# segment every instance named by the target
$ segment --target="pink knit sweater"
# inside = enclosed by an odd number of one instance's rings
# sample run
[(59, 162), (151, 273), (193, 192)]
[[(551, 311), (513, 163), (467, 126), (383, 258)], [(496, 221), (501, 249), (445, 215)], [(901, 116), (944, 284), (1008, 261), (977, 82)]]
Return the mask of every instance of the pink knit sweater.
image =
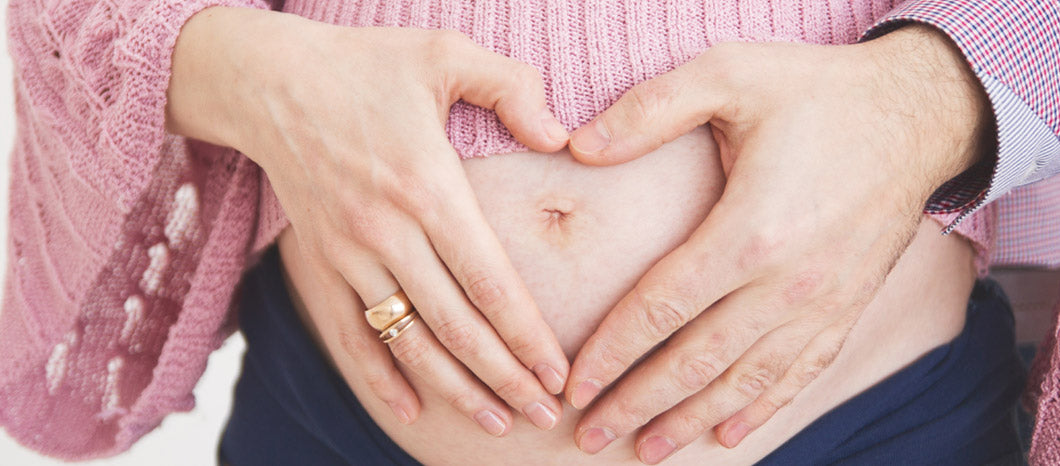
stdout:
[[(204, 370), (208, 356), (233, 331), (231, 302), (242, 271), (288, 224), (259, 168), (236, 152), (170, 135), (164, 132), (164, 110), (172, 47), (181, 25), (195, 12), (212, 5), (270, 7), (259, 0), (12, 0), (8, 16), (11, 52), (15, 58), (18, 129), (11, 179), (9, 263), (0, 326), (0, 421), (17, 440), (44, 453), (73, 460), (119, 453), (160, 423), (166, 414), (193, 408), (192, 389)], [(722, 40), (764, 40), (849, 43), (894, 7), (891, 1), (854, 0), (656, 1), (511, 0), (387, 1), (289, 0), (282, 9), (313, 19), (352, 26), (383, 25), (459, 29), (484, 46), (536, 66), (544, 75), (551, 108), (568, 129), (583, 125), (636, 83), (666, 72)], [(522, 150), (491, 112), (459, 103), (453, 109), (447, 132), (462, 158)], [(984, 251), (990, 246), (989, 211), (982, 211), (960, 226)]]

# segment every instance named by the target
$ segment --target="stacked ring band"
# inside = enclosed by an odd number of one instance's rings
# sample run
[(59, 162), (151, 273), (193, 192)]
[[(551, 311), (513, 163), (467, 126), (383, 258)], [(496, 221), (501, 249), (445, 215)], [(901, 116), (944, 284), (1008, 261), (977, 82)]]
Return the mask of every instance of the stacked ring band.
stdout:
[(390, 326), (382, 331), (378, 337), (385, 343), (389, 343), (401, 335), (404, 331), (415, 323), (418, 315), (415, 311), (413, 311)]
[(418, 315), (405, 293), (401, 290), (365, 311), (365, 316), (370, 326), (381, 332), (379, 338), (385, 343), (389, 343), (396, 338), (414, 323)]
[(400, 290), (395, 293), (378, 304), (370, 308), (365, 311), (365, 316), (370, 326), (375, 329), (381, 331), (386, 329), (411, 313), (415, 310), (403, 290)]

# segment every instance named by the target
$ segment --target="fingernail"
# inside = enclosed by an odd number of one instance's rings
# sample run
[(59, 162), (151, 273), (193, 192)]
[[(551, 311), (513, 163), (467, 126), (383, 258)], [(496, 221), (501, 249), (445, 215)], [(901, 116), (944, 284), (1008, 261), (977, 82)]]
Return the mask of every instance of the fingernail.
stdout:
[(600, 392), (603, 386), (597, 381), (593, 379), (587, 379), (576, 386), (571, 397), (571, 404), (577, 409), (581, 409), (588, 405)]
[(556, 425), (557, 417), (553, 411), (540, 402), (534, 402), (523, 408), (524, 414), (539, 428), (546, 430), (550, 430)]
[(411, 418), (406, 410), (402, 407), (396, 403), (390, 402), (389, 405), (395, 415), (401, 423), (407, 425), (411, 423)]
[(548, 392), (555, 395), (561, 393), (564, 387), (565, 381), (556, 370), (546, 364), (538, 364), (533, 370), (540, 381)]
[(547, 110), (544, 110), (541, 118), (542, 126), (548, 136), (555, 141), (568, 141), (569, 135), (565, 127)]
[(574, 133), (571, 137), (570, 145), (578, 151), (586, 154), (590, 154), (598, 152), (606, 147), (610, 142), (611, 138), (606, 129), (601, 121), (596, 121), (590, 127)]
[(617, 438), (615, 434), (608, 429), (604, 428), (590, 428), (583, 433), (579, 439), (578, 444), (581, 450), (589, 454), (595, 454), (601, 450)]
[(506, 431), (506, 426), (502, 419), (491, 411), (487, 410), (482, 410), (474, 416), (475, 421), (488, 433), (496, 437), (500, 436)]
[(750, 431), (751, 427), (747, 424), (742, 422), (738, 422), (731, 426), (725, 436), (725, 446), (728, 448), (735, 448)]
[(639, 456), (644, 463), (651, 464), (657, 464), (674, 452), (677, 446), (675, 442), (669, 438), (664, 436), (653, 436), (642, 442), (639, 451)]

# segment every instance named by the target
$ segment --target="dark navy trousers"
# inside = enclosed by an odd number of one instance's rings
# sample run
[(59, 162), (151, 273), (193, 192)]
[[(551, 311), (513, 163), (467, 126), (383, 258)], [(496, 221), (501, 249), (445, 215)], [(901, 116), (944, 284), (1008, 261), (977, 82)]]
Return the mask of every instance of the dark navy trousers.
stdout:
[[(1016, 403), (1027, 375), (1015, 348), (1013, 315), (1006, 296), (994, 281), (978, 281), (968, 302), (967, 321), (961, 334), (948, 344), (940, 346), (897, 373), (825, 414), (759, 463), (773, 465), (863, 464), (868, 465), (933, 465), (1022, 464), (1023, 459), (1014, 417)], [(419, 465), (376, 425), (312, 340), (296, 314), (283, 280), (279, 255), (274, 247), (245, 277), (240, 300), (240, 326), (248, 345), (237, 387), (232, 412), (220, 444), (219, 460), (230, 465)]]

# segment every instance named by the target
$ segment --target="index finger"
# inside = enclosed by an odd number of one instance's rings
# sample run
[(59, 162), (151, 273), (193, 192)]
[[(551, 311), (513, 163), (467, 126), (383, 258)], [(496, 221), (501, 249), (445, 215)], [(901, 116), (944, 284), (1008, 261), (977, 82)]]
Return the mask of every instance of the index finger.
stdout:
[(465, 292), (470, 301), (491, 324), (510, 350), (528, 369), (532, 370), (547, 391), (555, 395), (562, 391), (569, 371), (569, 363), (553, 331), (544, 320), (527, 288), (509, 260), (506, 252), (482, 213), (465, 178), (449, 187), (453, 192), (445, 198), (448, 206), (444, 213), (426, 221), (424, 228), (437, 253)]
[(574, 408), (580, 409), (592, 402), (604, 387), (609, 385), (625, 372), (635, 361), (698, 315), (705, 309), (745, 283), (740, 265), (737, 261), (739, 248), (733, 246), (731, 237), (727, 240), (718, 233), (725, 231), (713, 217), (718, 207), (686, 242), (671, 252), (650, 269), (631, 292), (622, 298), (586, 342), (574, 360), (567, 386), (567, 399)]

